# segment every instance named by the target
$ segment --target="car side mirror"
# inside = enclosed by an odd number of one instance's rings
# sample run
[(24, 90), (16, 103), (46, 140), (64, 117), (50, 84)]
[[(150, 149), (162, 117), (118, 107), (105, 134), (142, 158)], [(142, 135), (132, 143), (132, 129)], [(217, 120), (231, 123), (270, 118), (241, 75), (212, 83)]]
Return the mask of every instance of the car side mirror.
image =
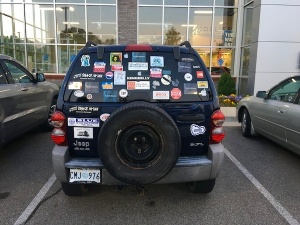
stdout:
[(258, 91), (256, 95), (256, 97), (261, 98), (265, 98), (266, 96), (266, 91)]
[(36, 78), (38, 82), (43, 82), (47, 79), (45, 79), (45, 75), (42, 73), (36, 73)]

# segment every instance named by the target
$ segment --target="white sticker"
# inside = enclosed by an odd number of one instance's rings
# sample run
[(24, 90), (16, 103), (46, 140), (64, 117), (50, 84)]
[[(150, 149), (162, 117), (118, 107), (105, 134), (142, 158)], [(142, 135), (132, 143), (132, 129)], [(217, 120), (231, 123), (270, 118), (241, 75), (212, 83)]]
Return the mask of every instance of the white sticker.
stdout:
[(128, 70), (148, 70), (148, 63), (146, 62), (128, 62)]
[(169, 99), (169, 91), (153, 91), (153, 99)]
[(92, 98), (92, 94), (87, 94), (87, 96), (86, 96), (88, 100), (91, 100)]
[(190, 73), (186, 73), (184, 76), (185, 80), (187, 81), (191, 81), (193, 78), (191, 74)]
[(82, 82), (69, 82), (68, 87), (69, 90), (80, 90), (82, 87)]
[(125, 53), (124, 55), (124, 59), (125, 57), (127, 60), (128, 56), (128, 53)]
[(84, 96), (84, 92), (80, 90), (76, 90), (74, 93), (75, 96), (78, 97), (83, 97)]
[(94, 127), (99, 127), (100, 122), (98, 118), (68, 118), (68, 126), (77, 126)]
[(145, 89), (143, 90), (147, 89), (150, 89), (150, 81), (136, 81), (135, 85), (135, 89)]
[(122, 98), (126, 98), (128, 95), (128, 91), (125, 89), (121, 89), (119, 92), (119, 96)]
[(126, 71), (115, 71), (114, 74), (114, 84), (117, 85), (125, 85), (126, 83)]
[(163, 75), (161, 79), (162, 84), (167, 85), (169, 85), (172, 81), (170, 76), (168, 75)]
[(206, 90), (204, 88), (201, 92), (201, 96), (206, 96)]
[(74, 138), (87, 139), (93, 139), (93, 128), (79, 127), (74, 127)]
[(195, 124), (192, 124), (190, 127), (191, 134), (194, 136), (201, 135), (199, 134), (204, 134), (206, 130), (204, 126), (199, 126)]
[(107, 113), (105, 113), (100, 115), (100, 120), (104, 122), (105, 120), (106, 122), (107, 118), (111, 115)]

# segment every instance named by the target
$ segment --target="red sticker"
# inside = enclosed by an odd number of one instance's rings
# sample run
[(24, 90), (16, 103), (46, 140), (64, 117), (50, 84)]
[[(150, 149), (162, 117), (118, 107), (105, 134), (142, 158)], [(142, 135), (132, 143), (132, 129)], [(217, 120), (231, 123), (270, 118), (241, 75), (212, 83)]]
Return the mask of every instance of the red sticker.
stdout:
[(174, 99), (180, 99), (181, 97), (181, 90), (178, 88), (173, 88), (171, 91), (171, 97)]
[(203, 78), (203, 71), (196, 71), (197, 75), (197, 78)]

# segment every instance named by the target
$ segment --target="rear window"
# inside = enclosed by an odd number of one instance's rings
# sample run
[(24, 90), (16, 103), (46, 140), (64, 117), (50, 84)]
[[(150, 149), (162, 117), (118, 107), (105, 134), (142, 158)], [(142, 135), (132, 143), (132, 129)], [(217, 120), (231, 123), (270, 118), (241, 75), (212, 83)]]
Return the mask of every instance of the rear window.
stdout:
[(150, 102), (159, 102), (163, 101), (170, 102), (179, 102), (208, 101), (212, 99), (211, 90), (206, 75), (201, 66), (196, 56), (191, 54), (181, 54), (179, 60), (175, 60), (172, 52), (105, 52), (102, 60), (98, 59), (97, 53), (91, 53), (87, 55), (83, 55), (78, 60), (74, 68), (69, 77), (64, 96), (64, 101), (75, 102), (127, 102), (137, 100), (144, 100)]

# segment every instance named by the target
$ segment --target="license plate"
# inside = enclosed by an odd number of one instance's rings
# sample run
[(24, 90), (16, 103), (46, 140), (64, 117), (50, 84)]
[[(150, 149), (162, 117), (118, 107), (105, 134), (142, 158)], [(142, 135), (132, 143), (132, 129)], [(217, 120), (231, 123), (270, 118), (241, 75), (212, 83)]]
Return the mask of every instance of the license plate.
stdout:
[(69, 181), (70, 183), (74, 182), (78, 182), (95, 183), (100, 183), (101, 178), (100, 175), (100, 170), (98, 169), (84, 169), (72, 168), (74, 169), (70, 169), (70, 176)]

